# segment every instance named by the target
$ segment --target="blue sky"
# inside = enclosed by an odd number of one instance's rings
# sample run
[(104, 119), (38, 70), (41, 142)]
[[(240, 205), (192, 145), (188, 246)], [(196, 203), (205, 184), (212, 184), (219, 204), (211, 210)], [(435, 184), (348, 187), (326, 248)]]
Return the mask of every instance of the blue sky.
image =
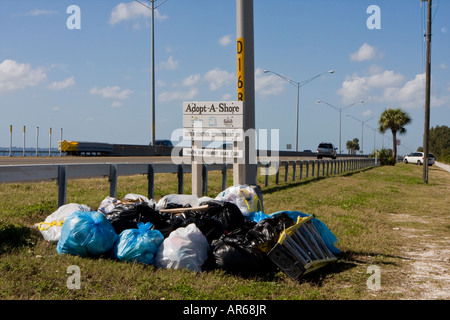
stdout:
[[(290, 143), (295, 149), (297, 88), (273, 73), (263, 73), (266, 69), (300, 82), (332, 69), (334, 74), (325, 74), (300, 88), (299, 150), (316, 148), (320, 141), (330, 141), (339, 145), (339, 113), (325, 104), (317, 104), (318, 99), (340, 108), (364, 99), (365, 101), (342, 111), (342, 145), (356, 137), (361, 140), (361, 124), (356, 118), (376, 129), (379, 114), (387, 107), (400, 107), (414, 119), (401, 140), (400, 153), (408, 153), (422, 145), (424, 125), (425, 67), (425, 44), (424, 40), (426, 9), (420, 0), (314, 0), (254, 0), (255, 91), (256, 129), (279, 129), (281, 150)], [(9, 146), (9, 127), (13, 124), (13, 146), (22, 147), (25, 125), (27, 147), (35, 147), (36, 127), (40, 128), (39, 147), (48, 147), (49, 128), (53, 129), (52, 145), (56, 146), (62, 127), (63, 139), (128, 144), (148, 144), (151, 140), (151, 11), (135, 1), (97, 0), (5, 0), (0, 2), (0, 147)], [(236, 2), (232, 0), (158, 0), (155, 5), (161, 5), (155, 13), (156, 139), (171, 138), (173, 132), (182, 126), (182, 102), (194, 100), (203, 101), (237, 100), (236, 77)], [(450, 125), (450, 2), (435, 0), (433, 11), (431, 126)], [(392, 146), (390, 135), (383, 136), (364, 126), (364, 151), (369, 152), (375, 147)], [(67, 7), (77, 5), (80, 9), (80, 29), (69, 29)], [(369, 29), (367, 7), (377, 5), (380, 9), (380, 29)]]

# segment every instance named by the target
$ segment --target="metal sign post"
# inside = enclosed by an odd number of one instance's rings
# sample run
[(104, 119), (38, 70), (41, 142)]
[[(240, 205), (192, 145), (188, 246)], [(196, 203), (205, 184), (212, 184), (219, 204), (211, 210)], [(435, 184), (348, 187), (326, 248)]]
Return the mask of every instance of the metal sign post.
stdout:
[(194, 101), (183, 103), (183, 140), (187, 140), (192, 142), (192, 148), (183, 148), (183, 154), (191, 156), (192, 174), (192, 194), (202, 197), (202, 166), (206, 158), (212, 158), (216, 162), (223, 162), (223, 158), (237, 158), (242, 155), (242, 150), (206, 149), (202, 148), (202, 141), (214, 141), (222, 143), (227, 142), (235, 142), (243, 139), (243, 117), (244, 113), (243, 102), (237, 101), (209, 101), (205, 102)]
[[(244, 101), (244, 118), (243, 129), (248, 140), (244, 138), (242, 142), (244, 153), (244, 163), (235, 161), (233, 167), (233, 172), (235, 184), (256, 185), (257, 171), (256, 146), (255, 123), (255, 96), (254, 73), (254, 47), (253, 14), (253, 0), (236, 0), (237, 26), (237, 77), (238, 101)], [(235, 149), (239, 148), (238, 147), (235, 142)]]

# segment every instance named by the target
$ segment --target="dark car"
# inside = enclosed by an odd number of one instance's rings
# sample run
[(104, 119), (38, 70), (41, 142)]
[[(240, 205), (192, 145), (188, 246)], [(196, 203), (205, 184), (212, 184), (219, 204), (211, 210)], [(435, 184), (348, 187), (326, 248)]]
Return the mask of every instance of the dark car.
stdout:
[(155, 146), (173, 146), (172, 142), (169, 140), (155, 140)]
[(336, 159), (336, 152), (337, 148), (335, 148), (333, 144), (328, 142), (321, 142), (317, 148), (317, 159), (321, 159), (324, 157), (329, 157), (333, 159)]

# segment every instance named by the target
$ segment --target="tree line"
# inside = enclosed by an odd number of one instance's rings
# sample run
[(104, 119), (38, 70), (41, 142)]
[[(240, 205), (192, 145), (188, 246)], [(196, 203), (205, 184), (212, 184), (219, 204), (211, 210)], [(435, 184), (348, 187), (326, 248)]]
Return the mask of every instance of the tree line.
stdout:
[(437, 160), (443, 162), (450, 163), (450, 128), (444, 125), (442, 126), (438, 126), (430, 128), (429, 135), (429, 142), (430, 152), (435, 156)]

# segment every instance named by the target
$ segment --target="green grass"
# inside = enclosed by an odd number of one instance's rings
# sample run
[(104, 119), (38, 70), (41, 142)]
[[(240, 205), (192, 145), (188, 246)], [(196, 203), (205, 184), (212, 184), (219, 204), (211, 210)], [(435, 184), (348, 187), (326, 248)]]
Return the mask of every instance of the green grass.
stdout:
[[(275, 185), (273, 176), (268, 187), (263, 188), (264, 210), (267, 214), (284, 210), (295, 210), (315, 215), (328, 226), (338, 239), (337, 247), (343, 252), (339, 261), (303, 277), (297, 281), (293, 281), (280, 271), (274, 274), (248, 277), (229, 274), (221, 270), (206, 271), (195, 273), (185, 270), (166, 270), (140, 264), (121, 262), (103, 258), (86, 258), (56, 254), (55, 245), (45, 241), (33, 225), (42, 221), (56, 209), (57, 188), (54, 182), (4, 184), (0, 186), (0, 299), (102, 299), (140, 299), (161, 300), (183, 299), (204, 300), (213, 299), (236, 300), (247, 299), (280, 300), (363, 299), (400, 299), (404, 296), (396, 289), (407, 277), (407, 262), (402, 254), (402, 248), (418, 240), (399, 237), (394, 227), (414, 227), (433, 236), (447, 236), (450, 226), (446, 219), (449, 205), (450, 175), (434, 166), (430, 168), (430, 184), (421, 183), (421, 167), (401, 164), (394, 166), (379, 167), (334, 177), (285, 182), (281, 174), (279, 185)], [(67, 202), (86, 204), (96, 210), (109, 191), (108, 179), (95, 179), (69, 180), (67, 188)], [(140, 175), (129, 177), (118, 177), (118, 199), (129, 193), (147, 194), (147, 181), (145, 176)], [(176, 193), (177, 179), (175, 174), (156, 174), (155, 179), (155, 201), (167, 194)], [(369, 265), (379, 265), (383, 273), (383, 288), (375, 294), (367, 289), (366, 281), (369, 276), (366, 272)], [(81, 290), (68, 290), (66, 283), (69, 276), (66, 269), (73, 264), (79, 266), (81, 271)], [(209, 177), (208, 195), (214, 197), (221, 191), (220, 173), (210, 172)], [(415, 217), (414, 221), (394, 222), (389, 217), (405, 214)], [(185, 193), (190, 193), (190, 174), (185, 174)], [(233, 184), (231, 171), (228, 178), (228, 185)], [(264, 177), (258, 177), (259, 184), (264, 186)], [(420, 222), (423, 215), (426, 222)]]

